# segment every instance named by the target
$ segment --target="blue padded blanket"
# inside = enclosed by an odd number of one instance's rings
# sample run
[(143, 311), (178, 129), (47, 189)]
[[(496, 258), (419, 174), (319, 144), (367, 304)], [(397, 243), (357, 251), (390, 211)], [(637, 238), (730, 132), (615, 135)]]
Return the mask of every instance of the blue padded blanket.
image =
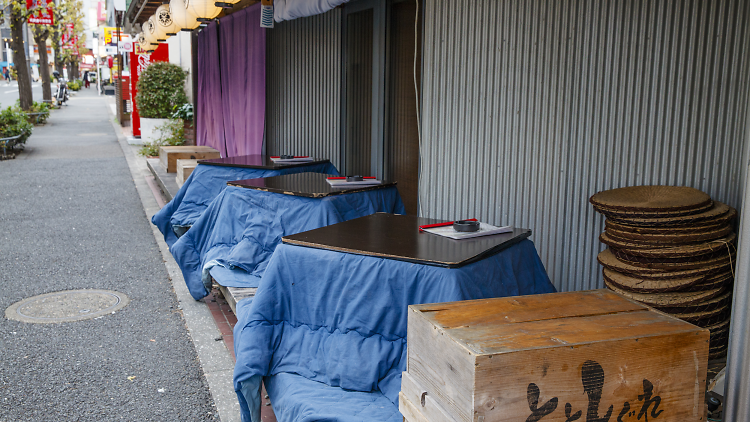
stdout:
[(338, 175), (336, 168), (330, 163), (326, 163), (275, 170), (269, 170), (199, 164), (190, 175), (173, 199), (151, 218), (152, 223), (157, 226), (164, 236), (166, 243), (171, 247), (178, 237), (173, 231), (173, 227), (191, 227), (208, 206), (227, 186), (228, 181), (270, 177), (305, 172), (313, 172)]
[[(382, 395), (397, 407), (401, 376), (406, 364), (407, 305), (555, 292), (531, 240), (525, 240), (497, 254), (459, 268), (451, 269), (284, 244), (278, 246), (261, 279), (254, 300), (242, 304), (234, 331), (236, 361), (234, 382), (242, 410), (243, 421), (259, 422), (259, 388), (262, 377), (271, 377), (267, 380), (272, 403), (283, 403), (277, 414), (278, 420), (325, 420), (347, 422), (363, 420), (357, 413), (358, 405), (374, 396), (342, 396), (340, 401), (349, 403), (348, 411), (343, 410), (334, 417), (323, 417), (331, 414), (330, 403), (319, 399), (329, 393), (322, 392), (291, 396), (299, 388), (292, 386), (285, 390), (275, 386), (291, 382), (274, 379), (280, 374), (294, 374), (324, 386)], [(297, 419), (303, 409), (306, 418)], [(372, 420), (391, 420), (383, 413), (383, 419)]]
[(380, 189), (316, 198), (301, 197), (238, 187), (229, 187), (219, 194), (192, 227), (169, 248), (180, 268), (192, 296), (197, 300), (207, 295), (210, 289), (209, 271), (222, 285), (229, 287), (256, 287), (275, 249), (283, 236), (295, 234), (379, 212), (404, 214), (404, 207), (395, 185)]

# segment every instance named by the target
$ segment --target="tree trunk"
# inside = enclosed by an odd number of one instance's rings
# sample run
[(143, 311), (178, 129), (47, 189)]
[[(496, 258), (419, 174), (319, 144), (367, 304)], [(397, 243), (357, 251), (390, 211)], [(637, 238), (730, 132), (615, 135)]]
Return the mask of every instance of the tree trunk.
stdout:
[(46, 43), (50, 31), (45, 30), (38, 34), (34, 31), (34, 38), (39, 48), (39, 60), (40, 76), (42, 83), (43, 99), (46, 100), (51, 101), (52, 97), (51, 90), (50, 75)]
[(52, 44), (54, 51), (53, 58), (55, 70), (62, 76), (63, 74), (63, 63), (61, 51), (60, 36), (60, 32), (53, 29), (52, 32)]
[(24, 25), (25, 19), (21, 10), (17, 11), (12, 7), (10, 23), (12, 38), (12, 47), (14, 59), (14, 63), (18, 78), (19, 100), (21, 108), (27, 111), (31, 109), (33, 101), (29, 68), (27, 61), (27, 54), (24, 42)]
[(79, 64), (77, 60), (74, 60), (72, 64), (73, 73), (73, 77), (70, 79), (74, 79), (76, 80), (80, 78), (79, 73)]

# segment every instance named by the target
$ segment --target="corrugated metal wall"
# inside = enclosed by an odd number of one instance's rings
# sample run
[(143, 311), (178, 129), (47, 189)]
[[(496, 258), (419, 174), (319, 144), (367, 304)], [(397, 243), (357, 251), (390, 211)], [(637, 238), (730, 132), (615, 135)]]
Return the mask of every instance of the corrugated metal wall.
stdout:
[(598, 191), (628, 185), (651, 184), (689, 185), (707, 191), (713, 198), (738, 207), (741, 187), (747, 51), (748, 3), (740, 0), (672, 1), (475, 0), (427, 0), (425, 6), (423, 81), (423, 169), (420, 190), (423, 216), (446, 218), (479, 218), (486, 221), (532, 228), (536, 246), (555, 285), (562, 290), (577, 290), (602, 287), (599, 267), (595, 258), (601, 249), (598, 237), (604, 221), (587, 203), (589, 196)]
[(267, 90), (266, 137), (267, 153), (272, 154), (288, 153), (303, 154), (329, 158), (336, 167), (340, 168), (341, 70), (341, 9), (335, 9), (325, 14), (278, 23), (275, 28), (267, 32)]

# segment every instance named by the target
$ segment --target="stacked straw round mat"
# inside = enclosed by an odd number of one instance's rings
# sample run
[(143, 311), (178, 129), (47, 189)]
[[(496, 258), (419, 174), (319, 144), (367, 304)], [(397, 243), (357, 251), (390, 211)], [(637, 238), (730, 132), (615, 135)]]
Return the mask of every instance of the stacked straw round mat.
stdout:
[(598, 260), (603, 266), (604, 281), (608, 288), (622, 295), (709, 330), (711, 334), (709, 357), (715, 359), (725, 356), (728, 342), (731, 296), (734, 274), (736, 235), (731, 224), (736, 216), (736, 210), (725, 204), (714, 201), (704, 192), (688, 187), (660, 186), (635, 186), (600, 192), (589, 198), (595, 209), (606, 216), (605, 230), (599, 240), (609, 247), (599, 254)]

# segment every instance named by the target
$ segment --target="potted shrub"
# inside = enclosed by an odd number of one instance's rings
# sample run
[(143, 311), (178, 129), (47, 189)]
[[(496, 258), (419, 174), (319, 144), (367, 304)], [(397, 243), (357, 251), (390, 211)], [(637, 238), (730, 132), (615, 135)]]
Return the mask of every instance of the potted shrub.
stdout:
[(185, 145), (185, 139), (184, 124), (182, 120), (178, 119), (166, 119), (166, 123), (155, 128), (154, 132), (155, 136), (155, 140), (144, 143), (138, 153), (147, 157), (153, 157), (158, 156), (160, 147), (165, 145), (174, 146)]
[(181, 120), (183, 122), (183, 126), (185, 145), (195, 145), (195, 134), (193, 124), (194, 111), (192, 103), (186, 103), (181, 106), (175, 106), (172, 118)]
[(179, 66), (165, 62), (154, 62), (149, 65), (140, 76), (137, 86), (136, 102), (141, 120), (141, 138), (144, 143), (153, 143), (159, 136), (155, 132), (157, 127), (164, 125), (172, 115), (175, 107), (180, 107), (188, 102), (184, 89), (184, 84), (186, 73)]

